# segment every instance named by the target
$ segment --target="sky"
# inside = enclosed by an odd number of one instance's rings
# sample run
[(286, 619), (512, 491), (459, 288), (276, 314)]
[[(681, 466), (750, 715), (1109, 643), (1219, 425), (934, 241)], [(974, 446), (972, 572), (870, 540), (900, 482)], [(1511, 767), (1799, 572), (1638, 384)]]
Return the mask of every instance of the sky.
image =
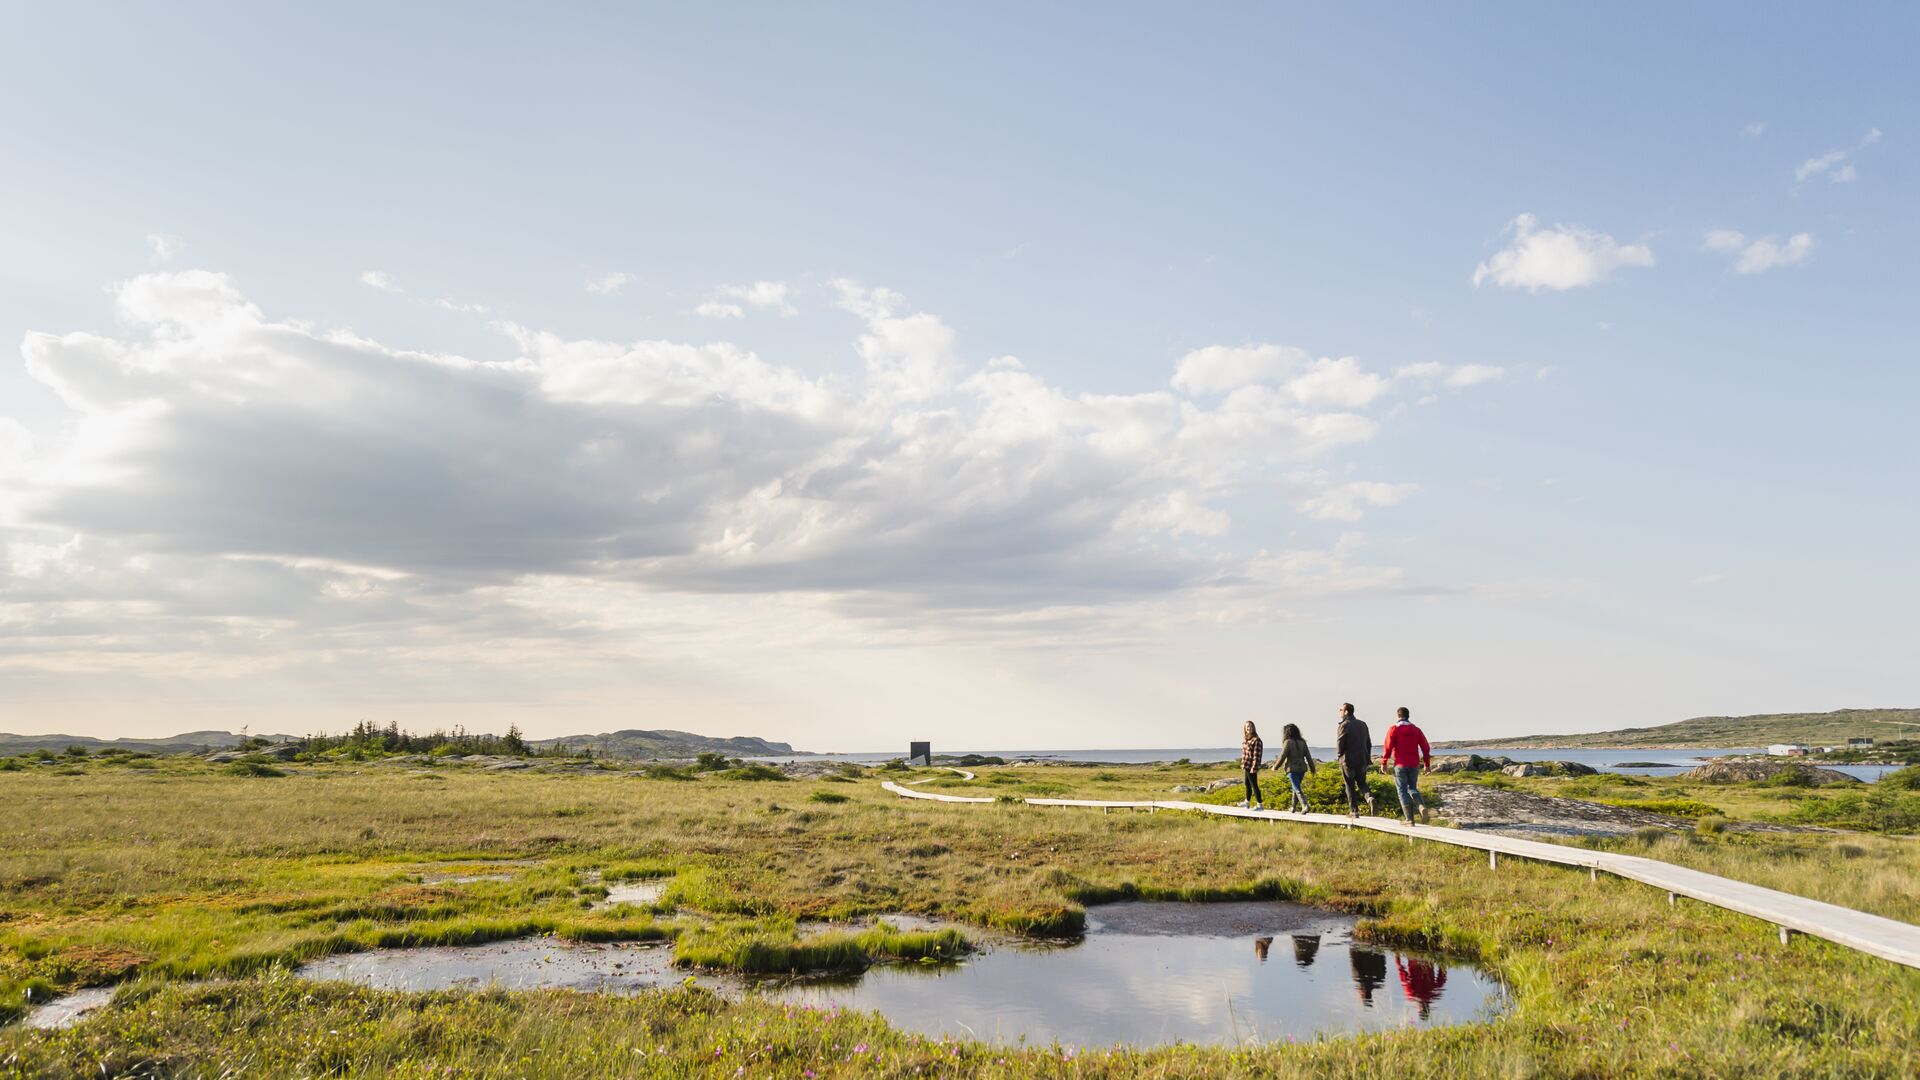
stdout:
[(1405, 704), (1433, 739), (1590, 730), (1713, 715), (1920, 703), (1918, 198), (1920, 8), (1759, 5), (680, 5), (0, 5), (0, 10), (0, 498), (0, 730), (138, 737), (201, 729), (305, 733), (369, 721), (556, 735), (639, 727), (759, 735), (810, 749), (1191, 747), (1232, 744), (1243, 720), (1328, 729), (1342, 700), (1381, 720)]

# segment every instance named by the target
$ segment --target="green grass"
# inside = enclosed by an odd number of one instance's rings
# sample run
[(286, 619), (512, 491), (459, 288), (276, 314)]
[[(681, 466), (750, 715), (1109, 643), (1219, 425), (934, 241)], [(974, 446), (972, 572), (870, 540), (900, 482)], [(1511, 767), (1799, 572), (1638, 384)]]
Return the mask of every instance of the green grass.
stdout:
[(801, 938), (792, 921), (775, 919), (752, 922), (721, 922), (687, 929), (676, 941), (675, 962), (681, 966), (762, 974), (859, 971), (880, 960), (943, 962), (957, 959), (972, 948), (959, 930), (903, 931), (884, 923), (859, 932), (827, 931)]
[[(68, 1032), (0, 1031), (0, 1075), (683, 1076), (781, 1075), (1216, 1076), (1909, 1076), (1920, 1072), (1920, 974), (1812, 938), (1781, 945), (1767, 924), (1700, 904), (1669, 908), (1657, 890), (1517, 860), (1490, 874), (1479, 853), (1338, 828), (1247, 823), (1189, 814), (1102, 813), (993, 804), (950, 806), (885, 797), (870, 773), (845, 803), (768, 813), (765, 787), (708, 772), (693, 780), (651, 779), (634, 771), (488, 773), (449, 762), (425, 785), (395, 767), (316, 763), (266, 784), (197, 762), (163, 758), (139, 772), (100, 758), (0, 772), (0, 800), (21, 811), (0, 834), (0, 1011), (76, 986), (127, 983), (122, 1003)], [(1062, 1050), (920, 1039), (889, 1031), (875, 1018), (724, 999), (691, 989), (620, 998), (564, 993), (391, 994), (287, 979), (283, 965), (333, 951), (550, 933), (580, 941), (670, 940), (684, 961), (753, 971), (850, 970), (878, 961), (943, 960), (963, 948), (960, 937), (882, 929), (801, 934), (802, 921), (910, 911), (1029, 934), (1078, 933), (1089, 903), (1126, 899), (1215, 899), (1290, 898), (1359, 914), (1362, 938), (1438, 947), (1485, 964), (1510, 987), (1511, 1010), (1487, 1023), (1246, 1049), (1175, 1047), (1063, 1057)], [(1911, 921), (1920, 921), (1920, 840), (1888, 832), (1755, 834), (1727, 830), (1593, 842)], [(1873, 792), (1640, 782), (1524, 778), (1516, 787), (1552, 795), (1578, 783), (1606, 798), (1709, 799), (1732, 821), (1861, 812), (1847, 801)], [(1229, 765), (984, 768), (971, 790), (1007, 791), (1038, 782), (1090, 797), (1167, 798), (1169, 786), (1236, 775)], [(587, 910), (606, 882), (667, 877), (666, 916), (637, 908)], [(436, 884), (441, 874), (480, 872), (498, 858), (510, 880)]]
[(1597, 800), (1608, 805), (1672, 816), (1698, 818), (1723, 815), (1718, 807), (1697, 800), (1685, 798), (1649, 799), (1604, 798)]

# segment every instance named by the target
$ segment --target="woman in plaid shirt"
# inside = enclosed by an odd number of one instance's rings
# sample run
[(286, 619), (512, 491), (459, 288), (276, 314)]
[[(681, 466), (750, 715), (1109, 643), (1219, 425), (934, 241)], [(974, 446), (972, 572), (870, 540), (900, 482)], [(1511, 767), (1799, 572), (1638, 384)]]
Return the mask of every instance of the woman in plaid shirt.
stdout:
[(1262, 799), (1257, 774), (1263, 759), (1263, 743), (1253, 722), (1249, 721), (1244, 724), (1241, 760), (1246, 790), (1246, 800), (1242, 803), (1243, 808), (1261, 809)]

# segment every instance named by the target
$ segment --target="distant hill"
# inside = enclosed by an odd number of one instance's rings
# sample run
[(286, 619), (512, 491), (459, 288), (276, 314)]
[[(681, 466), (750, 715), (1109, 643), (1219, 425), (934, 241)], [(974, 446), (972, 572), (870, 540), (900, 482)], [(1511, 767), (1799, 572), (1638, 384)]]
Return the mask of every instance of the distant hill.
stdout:
[[(790, 744), (751, 737), (716, 738), (675, 730), (625, 730), (608, 733), (528, 741), (529, 746), (538, 750), (564, 743), (573, 749), (590, 748), (595, 754), (620, 758), (691, 757), (702, 751), (718, 752), (732, 757), (781, 756), (799, 753)], [(162, 754), (183, 753), (201, 754), (236, 747), (249, 736), (223, 731), (199, 731), (161, 738), (104, 739), (60, 734), (36, 735), (0, 734), (0, 757), (42, 749), (59, 752), (77, 744), (92, 752), (113, 748)], [(274, 743), (300, 741), (303, 736), (269, 735), (260, 736)]]
[[(222, 731), (196, 731), (168, 737), (143, 739), (130, 738), (105, 740), (91, 737), (59, 734), (37, 735), (21, 735), (0, 733), (0, 756), (30, 752), (39, 749), (61, 751), (78, 744), (93, 753), (103, 749), (120, 749), (158, 753), (203, 753), (237, 746), (251, 736)], [(266, 739), (275, 743), (296, 740), (298, 736), (278, 735), (264, 735)]]
[(790, 744), (745, 736), (717, 738), (676, 730), (641, 730), (633, 729), (595, 735), (580, 735), (529, 741), (531, 747), (542, 749), (564, 744), (571, 748), (590, 748), (598, 755), (625, 758), (690, 757), (700, 752), (715, 752), (735, 757), (780, 756), (798, 754)]
[(1698, 717), (1658, 726), (1579, 734), (1545, 735), (1438, 743), (1439, 747), (1480, 746), (1517, 749), (1642, 748), (1698, 747), (1702, 748), (1763, 747), (1772, 743), (1843, 744), (1848, 737), (1869, 737), (1879, 740), (1920, 736), (1920, 709), (1844, 709), (1831, 712), (1767, 714), (1736, 717), (1720, 716)]

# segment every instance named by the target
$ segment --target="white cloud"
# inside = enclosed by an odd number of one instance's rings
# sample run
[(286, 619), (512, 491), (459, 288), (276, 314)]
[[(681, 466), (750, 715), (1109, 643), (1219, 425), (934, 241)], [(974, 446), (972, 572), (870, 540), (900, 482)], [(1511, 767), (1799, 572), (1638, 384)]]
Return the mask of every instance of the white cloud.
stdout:
[(377, 270), (366, 270), (359, 273), (358, 280), (364, 285), (383, 291), (398, 291), (398, 287), (392, 275), (386, 272)]
[[(772, 312), (784, 317), (795, 315), (798, 309), (790, 302), (794, 291), (783, 282), (759, 281), (744, 285), (724, 285), (715, 290), (714, 295), (695, 308), (695, 314), (708, 318), (725, 319), (740, 319), (745, 317), (749, 308)], [(844, 298), (841, 305), (846, 306)]]
[(150, 232), (144, 237), (156, 262), (169, 262), (184, 249), (185, 244), (183, 239), (176, 235), (166, 233)]
[(1831, 182), (1838, 183), (1852, 182), (1858, 176), (1850, 162), (1850, 152), (1835, 150), (1803, 162), (1795, 171), (1795, 183), (1803, 183), (1812, 176), (1826, 175)]
[(1446, 385), (1453, 387), (1468, 387), (1503, 378), (1506, 370), (1496, 366), (1480, 364), (1465, 364), (1453, 368), (1445, 377)]
[(1430, 383), (1436, 383), (1455, 388), (1464, 388), (1504, 378), (1507, 372), (1504, 368), (1492, 365), (1472, 363), (1454, 366), (1433, 362), (1423, 362), (1400, 367), (1394, 371), (1393, 378), (1398, 381), (1412, 380)]
[(750, 284), (721, 286), (717, 291), (720, 297), (735, 299), (754, 309), (771, 311), (784, 317), (796, 315), (798, 310), (791, 302), (793, 290), (784, 282), (758, 281)]
[(1758, 137), (1764, 135), (1769, 124), (1765, 121), (1755, 121), (1749, 123), (1743, 127), (1741, 133), (1747, 137)]
[(1390, 384), (1386, 378), (1363, 370), (1354, 356), (1336, 359), (1322, 358), (1313, 362), (1306, 372), (1289, 380), (1285, 386), (1297, 401), (1305, 405), (1324, 405), (1350, 408), (1366, 406), (1385, 392)]
[[(1796, 187), (1817, 176), (1825, 176), (1831, 183), (1838, 184), (1850, 183), (1857, 180), (1858, 174), (1854, 159), (1854, 152), (1836, 149), (1806, 160), (1794, 172)], [(1865, 134), (1856, 146), (1857, 151), (1881, 142), (1885, 134), (1875, 126)]]
[(1300, 508), (1310, 516), (1319, 520), (1356, 521), (1362, 517), (1365, 508), (1398, 505), (1417, 490), (1417, 485), (1362, 481), (1343, 484), (1329, 488), (1303, 501)]
[(920, 402), (946, 391), (958, 377), (960, 366), (954, 351), (955, 334), (936, 316), (924, 313), (901, 316), (895, 312), (906, 303), (903, 296), (886, 288), (865, 289), (848, 279), (838, 279), (831, 283), (840, 294), (839, 306), (862, 317), (869, 331), (858, 339), (855, 348), (865, 363), (872, 393), (887, 401)]
[(1179, 359), (1171, 384), (1177, 389), (1194, 394), (1220, 393), (1255, 383), (1275, 380), (1308, 361), (1310, 356), (1302, 349), (1274, 344), (1236, 346), (1213, 345), (1188, 352)]
[(1347, 358), (1313, 360), (1257, 345), (1254, 365), (1182, 363), (1200, 399), (1177, 387), (1134, 394), (1083, 394), (1050, 382), (1009, 356), (968, 363), (950, 326), (889, 290), (838, 282), (842, 305), (862, 321), (854, 346), (867, 365), (859, 378), (821, 378), (730, 343), (594, 342), (501, 323), (511, 351), (494, 360), (415, 352), (304, 322), (271, 320), (222, 273), (143, 274), (119, 286), (122, 335), (30, 333), (21, 347), (29, 370), (69, 407), (72, 435), (42, 446), (19, 424), (1, 423), (0, 520), (1, 633), (6, 664), (183, 672), (267, 669), (296, 654), (353, 656), (360, 665), (449, 671), (506, 643), (558, 671), (598, 619), (649, 658), (755, 627), (787, 644), (811, 635), (1020, 634), (1067, 643), (1127, 632), (1140, 621), (1262, 617), (1289, 598), (1388, 586), (1398, 571), (1357, 562), (1350, 549), (1268, 551), (1236, 523), (1236, 500), (1282, 497), (1310, 518), (1342, 522), (1408, 497), (1410, 484), (1299, 479), (1379, 430), (1368, 410), (1403, 387)]
[(1814, 240), (1810, 233), (1798, 233), (1783, 241), (1777, 236), (1750, 238), (1737, 230), (1722, 230), (1709, 231), (1704, 244), (1709, 250), (1736, 253), (1733, 269), (1740, 274), (1747, 275), (1802, 262), (1813, 250)]
[(616, 295), (628, 284), (634, 280), (634, 276), (626, 272), (613, 272), (586, 280), (585, 288), (588, 293), (596, 295)]
[(1561, 225), (1541, 230), (1534, 215), (1523, 213), (1514, 218), (1506, 230), (1513, 235), (1510, 245), (1478, 265), (1471, 280), (1476, 287), (1486, 281), (1506, 288), (1524, 288), (1533, 293), (1545, 289), (1560, 291), (1607, 281), (1616, 269), (1654, 266), (1654, 252), (1644, 244), (1620, 244), (1609, 235), (1579, 226)]

